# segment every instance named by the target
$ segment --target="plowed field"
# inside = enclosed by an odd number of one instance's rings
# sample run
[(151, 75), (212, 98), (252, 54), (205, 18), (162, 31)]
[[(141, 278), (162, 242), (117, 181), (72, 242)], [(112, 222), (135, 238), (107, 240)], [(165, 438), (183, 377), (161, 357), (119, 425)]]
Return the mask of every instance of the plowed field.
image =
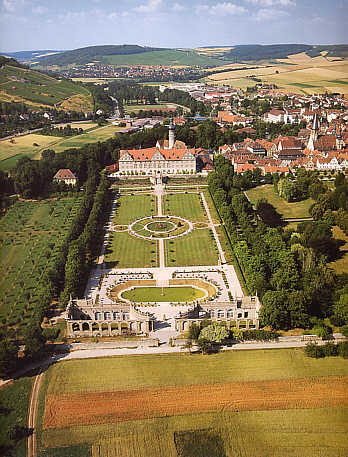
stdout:
[(281, 410), (332, 407), (348, 407), (348, 395), (347, 391), (348, 377), (340, 377), (332, 376), (326, 377), (287, 379), (268, 381), (223, 383), (219, 384), (193, 385), (174, 387), (152, 388), (106, 392), (93, 392), (86, 394), (58, 395), (47, 395), (44, 420), (44, 428), (59, 428), (78, 425), (87, 425), (145, 419), (213, 411)]

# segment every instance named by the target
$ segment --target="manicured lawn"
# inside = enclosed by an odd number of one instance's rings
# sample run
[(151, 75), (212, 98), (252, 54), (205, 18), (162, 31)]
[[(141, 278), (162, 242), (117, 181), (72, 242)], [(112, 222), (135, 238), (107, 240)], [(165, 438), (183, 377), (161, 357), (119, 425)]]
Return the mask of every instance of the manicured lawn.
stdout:
[(348, 273), (348, 238), (340, 228), (334, 225), (333, 230), (333, 235), (335, 239), (344, 241), (346, 243), (345, 244), (341, 246), (340, 250), (341, 254), (341, 258), (329, 264), (335, 271), (337, 274)]
[(122, 294), (122, 298), (128, 299), (134, 302), (180, 302), (193, 301), (200, 298), (204, 297), (204, 292), (195, 288), (191, 287), (164, 287), (163, 289), (159, 287), (138, 287), (127, 291)]
[(279, 214), (285, 219), (292, 218), (299, 218), (310, 217), (309, 210), (310, 206), (315, 202), (310, 198), (299, 202), (295, 202), (289, 203), (278, 195), (275, 191), (273, 185), (269, 184), (252, 189), (248, 190), (247, 194), (251, 201), (255, 204), (258, 200), (262, 198), (266, 198), (268, 202), (274, 206)]
[(126, 232), (114, 232), (111, 237), (109, 242), (109, 246), (106, 251), (104, 260), (109, 268), (129, 268), (152, 267), (158, 266), (157, 257), (157, 241), (149, 241), (135, 237)]
[(195, 229), (193, 232), (181, 238), (165, 241), (167, 254), (167, 266), (215, 265), (218, 263), (218, 251), (211, 233), (209, 229)]
[(173, 194), (168, 194), (163, 197), (163, 202), (165, 214), (168, 214), (185, 218), (193, 222), (207, 222), (207, 217), (205, 213), (204, 209), (201, 203), (201, 199), (199, 194), (185, 193), (177, 193)]
[(154, 195), (138, 194), (133, 195), (122, 195), (118, 201), (119, 206), (113, 219), (113, 223), (119, 225), (128, 225), (136, 220), (144, 217), (153, 215), (157, 214), (157, 210), (155, 208), (156, 203), (156, 199)]
[(7, 447), (12, 448), (13, 455), (17, 457), (26, 457), (26, 436), (24, 436), (16, 442), (12, 442), (9, 440), (8, 433), (11, 427), (18, 425), (21, 427), (27, 427), (28, 415), (28, 408), (32, 385), (32, 379), (27, 376), (16, 381), (11, 385), (5, 387), (0, 390), (0, 402), (1, 406), (0, 417), (0, 451), (1, 455), (6, 455), (1, 453)]
[(7, 326), (25, 326), (34, 311), (36, 305), (38, 285), (45, 271), (59, 253), (64, 235), (69, 228), (70, 224), (80, 205), (80, 196), (56, 200), (50, 200), (38, 202), (25, 202), (19, 201), (10, 207), (0, 221), (0, 319), (4, 319)]

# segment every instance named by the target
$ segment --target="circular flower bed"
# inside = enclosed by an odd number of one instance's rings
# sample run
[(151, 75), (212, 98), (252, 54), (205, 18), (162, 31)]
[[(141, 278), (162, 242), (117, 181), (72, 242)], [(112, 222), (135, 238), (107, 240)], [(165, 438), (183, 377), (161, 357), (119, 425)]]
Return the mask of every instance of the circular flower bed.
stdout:
[(146, 217), (135, 221), (127, 228), (130, 234), (141, 238), (154, 240), (161, 239), (169, 239), (183, 236), (191, 232), (194, 228), (191, 222), (183, 218), (175, 216), (154, 216), (152, 217)]

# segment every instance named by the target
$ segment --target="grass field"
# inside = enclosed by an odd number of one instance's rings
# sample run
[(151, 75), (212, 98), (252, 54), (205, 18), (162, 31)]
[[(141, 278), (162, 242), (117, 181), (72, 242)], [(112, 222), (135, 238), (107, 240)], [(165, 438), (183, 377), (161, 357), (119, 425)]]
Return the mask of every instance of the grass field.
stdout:
[(170, 193), (165, 195), (163, 199), (164, 207), (165, 214), (182, 217), (189, 220), (193, 222), (207, 222), (207, 217), (199, 194), (185, 193), (176, 193), (170, 194)]
[(37, 202), (17, 202), (9, 208), (7, 212), (0, 222), (0, 318), (5, 325), (16, 327), (26, 325), (35, 308), (37, 297), (37, 287), (46, 269), (59, 253), (62, 240), (69, 227), (70, 223), (77, 211), (80, 203), (80, 197)]
[(138, 105), (134, 104), (135, 105), (129, 104), (131, 105), (125, 105), (125, 111), (128, 113), (141, 111), (139, 110), (150, 110), (159, 111), (163, 108), (167, 108), (169, 106), (166, 104), (162, 104), (152, 105), (142, 104)]
[(24, 377), (5, 387), (0, 390), (0, 403), (1, 407), (0, 416), (0, 453), (4, 456), (6, 448), (12, 448), (13, 454), (9, 453), (5, 455), (14, 455), (16, 457), (26, 457), (26, 436), (21, 437), (18, 441), (11, 441), (8, 436), (9, 430), (17, 424), (19, 427), (27, 427), (29, 402), (32, 384), (32, 379), (29, 377)]
[(212, 233), (209, 229), (195, 229), (193, 232), (181, 238), (165, 241), (166, 245), (167, 259), (167, 266), (190, 266), (199, 265), (203, 266), (208, 265), (217, 265), (218, 261), (218, 251)]
[(321, 56), (313, 58), (309, 57), (304, 53), (290, 56), (286, 59), (279, 59), (279, 65), (275, 65), (265, 68), (254, 68), (246, 70), (239, 70), (214, 74), (207, 77), (208, 81), (213, 83), (226, 84), (242, 88), (255, 85), (255, 81), (249, 77), (255, 76), (266, 83), (273, 83), (280, 87), (293, 92), (302, 93), (323, 93), (327, 91), (331, 92), (348, 93), (347, 79), (348, 64), (348, 60), (332, 61)]
[[(110, 409), (119, 416), (123, 410), (129, 419), (108, 416), (103, 424), (67, 425), (63, 428), (46, 428), (41, 433), (42, 447), (57, 448), (90, 444), (93, 457), (132, 457), (136, 455), (150, 457), (216, 457), (220, 456), (231, 457), (336, 457), (347, 454), (348, 446), (347, 408), (322, 406), (313, 408), (313, 402), (320, 403), (326, 390), (325, 399), (334, 398), (336, 389), (344, 389), (344, 376), (348, 376), (348, 361), (336, 358), (310, 359), (305, 357), (301, 349), (228, 352), (208, 356), (181, 354), (139, 356), (69, 361), (52, 366), (48, 371), (46, 419), (51, 421), (51, 411), (56, 419), (69, 420), (69, 409), (75, 417), (79, 410), (86, 418)], [(204, 411), (204, 403), (222, 401), (223, 406)], [(185, 406), (193, 404), (203, 406), (200, 414), (195, 410), (179, 411)], [(273, 410), (263, 410), (267, 402), (274, 402)], [(140, 419), (138, 414), (148, 414), (147, 419)], [(302, 399), (292, 404), (297, 396), (299, 392)], [(132, 410), (139, 419), (131, 420)], [(246, 403), (254, 410), (245, 411)], [(91, 415), (84, 415), (85, 411), (91, 411)], [(234, 404), (240, 398), (239, 407)], [(153, 394), (158, 400), (150, 399)], [(206, 396), (208, 389), (212, 395)], [(251, 406), (254, 397), (256, 402)], [(199, 393), (204, 388), (204, 394)]]
[(63, 103), (63, 109), (78, 109), (86, 112), (93, 111), (93, 100), (89, 91), (80, 85), (64, 80), (59, 80), (39, 72), (32, 70), (4, 65), (0, 70), (0, 100), (7, 101), (11, 99), (14, 101), (21, 101), (33, 106), (52, 106)]
[(114, 224), (121, 225), (127, 225), (136, 220), (156, 213), (155, 208), (155, 198), (153, 195), (143, 194), (137, 194), (133, 195), (122, 195), (118, 201), (119, 206), (118, 207), (115, 215), (112, 221)]
[(109, 64), (118, 65), (158, 65), (175, 66), (179, 65), (186, 66), (190, 66), (199, 65), (204, 66), (208, 65), (213, 66), (221, 65), (222, 60), (199, 55), (195, 52), (191, 51), (181, 51), (170, 49), (166, 50), (154, 51), (143, 53), (124, 55), (118, 55), (104, 56), (103, 60)]
[[(127, 232), (114, 232), (110, 234), (108, 247), (105, 253), (105, 262), (111, 267), (123, 268), (128, 267), (153, 267), (157, 266), (157, 241), (149, 241), (134, 237)], [(155, 197), (149, 195), (139, 194), (134, 195), (122, 195), (119, 200), (119, 206), (112, 221), (113, 225), (128, 225), (135, 220), (146, 216), (150, 216), (155, 213)]]
[(348, 273), (348, 238), (340, 228), (334, 225), (333, 230), (333, 235), (335, 239), (344, 241), (345, 243), (340, 249), (341, 254), (341, 258), (330, 264), (330, 266), (334, 269), (337, 274)]
[(299, 202), (293, 202), (289, 203), (284, 199), (279, 196), (274, 189), (273, 185), (268, 184), (263, 186), (248, 190), (247, 194), (254, 205), (257, 201), (262, 198), (266, 198), (269, 203), (274, 206), (279, 214), (285, 219), (292, 219), (310, 217), (309, 210), (310, 206), (315, 202), (310, 198)]
[(203, 291), (192, 287), (166, 287), (162, 288), (156, 287), (138, 287), (127, 291), (122, 294), (122, 297), (131, 301), (140, 303), (141, 302), (190, 302), (203, 297), (205, 295)]
[[(88, 125), (90, 125), (91, 130), (83, 134), (69, 138), (65, 138), (52, 136), (47, 136), (36, 134), (31, 134), (14, 138), (14, 144), (9, 140), (0, 141), (0, 169), (7, 171), (14, 167), (17, 162), (21, 157), (25, 156), (36, 159), (40, 158), (42, 151), (49, 148), (58, 153), (70, 148), (78, 148), (90, 143), (101, 142), (113, 137), (121, 128), (110, 125), (94, 129), (97, 124), (81, 124), (81, 127), (85, 130), (89, 130)], [(75, 128), (80, 128), (80, 124), (71, 124)], [(34, 143), (38, 145), (34, 147)]]

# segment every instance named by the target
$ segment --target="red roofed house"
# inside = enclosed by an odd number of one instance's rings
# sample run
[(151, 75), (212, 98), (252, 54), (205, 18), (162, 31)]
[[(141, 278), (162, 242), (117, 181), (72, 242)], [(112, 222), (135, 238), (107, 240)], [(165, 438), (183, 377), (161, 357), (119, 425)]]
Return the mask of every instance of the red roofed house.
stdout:
[(196, 149), (189, 149), (182, 141), (175, 141), (175, 127), (171, 121), (169, 129), (169, 140), (162, 140), (158, 141), (155, 147), (131, 150), (121, 150), (119, 162), (119, 174), (135, 174), (152, 175), (156, 173), (166, 174), (195, 173), (197, 167), (196, 163), (198, 159), (195, 157)]
[(77, 181), (77, 177), (72, 173), (70, 169), (60, 169), (55, 175), (53, 178), (53, 181), (58, 182), (64, 182), (65, 184), (72, 185), (76, 185)]

